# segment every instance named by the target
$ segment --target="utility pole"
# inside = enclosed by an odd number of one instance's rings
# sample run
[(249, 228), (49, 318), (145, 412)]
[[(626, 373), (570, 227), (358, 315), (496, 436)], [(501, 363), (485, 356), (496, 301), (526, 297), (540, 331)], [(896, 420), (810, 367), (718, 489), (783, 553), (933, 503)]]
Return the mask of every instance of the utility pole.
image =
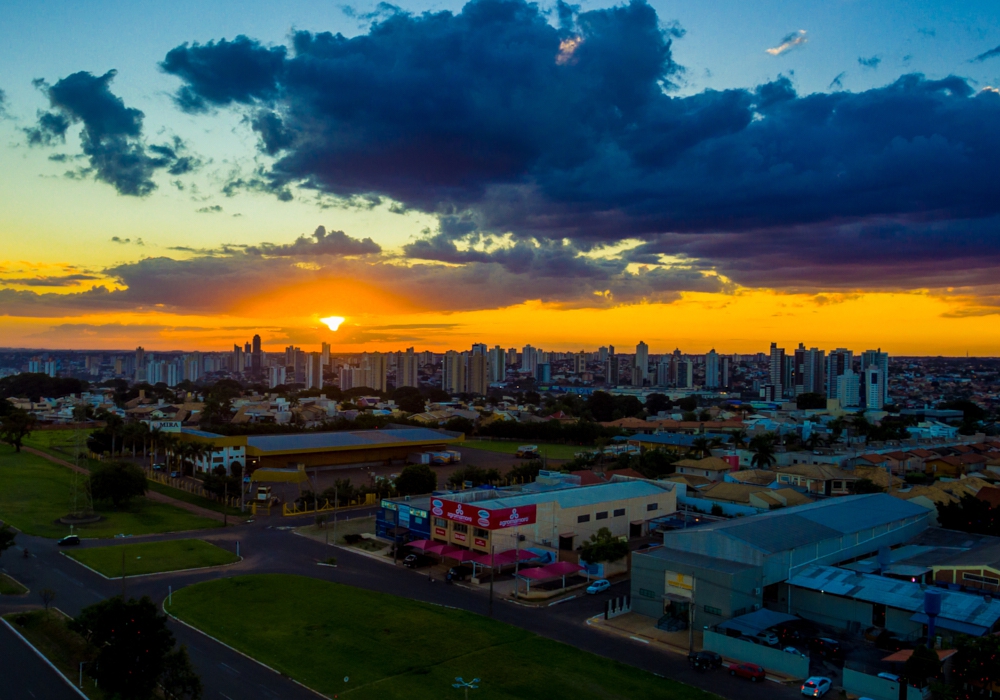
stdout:
[(338, 485), (335, 479), (335, 493), (334, 516), (334, 544), (336, 544), (337, 519), (339, 506), (339, 498)]
[(126, 583), (125, 560), (125, 546), (122, 546), (122, 594), (123, 602), (127, 601), (126, 600)]
[(223, 504), (224, 526), (225, 528), (228, 524), (228, 474), (224, 483), (224, 502)]
[(694, 631), (695, 609), (695, 594), (696, 578), (692, 576), (691, 600), (689, 606), (689, 654), (694, 653)]
[(516, 554), (515, 565), (515, 599), (518, 599), (518, 584), (519, 562), (519, 547), (520, 535), (518, 531), (515, 531), (515, 550)]
[(495, 547), (491, 539), (490, 554), (491, 558), (490, 563), (491, 572), (490, 579), (489, 596), (488, 615), (491, 619), (493, 616), (493, 604), (494, 584), (495, 562)]

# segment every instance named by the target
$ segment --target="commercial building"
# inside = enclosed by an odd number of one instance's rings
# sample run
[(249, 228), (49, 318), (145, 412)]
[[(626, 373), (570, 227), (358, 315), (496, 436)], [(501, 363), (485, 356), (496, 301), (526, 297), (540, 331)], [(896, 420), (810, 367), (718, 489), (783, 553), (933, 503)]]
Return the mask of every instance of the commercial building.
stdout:
[(468, 359), (468, 391), (473, 394), (486, 395), (489, 385), (488, 366), (488, 356), (484, 353), (473, 353)]
[(719, 388), (721, 382), (720, 357), (713, 347), (705, 356), (705, 374), (704, 387), (707, 389)]
[(634, 366), (636, 370), (636, 374), (633, 378), (633, 383), (637, 386), (642, 386), (647, 382), (648, 378), (649, 359), (648, 346), (645, 342), (641, 341), (636, 346)]
[[(401, 527), (407, 521), (410, 532), (400, 533), (406, 540), (429, 539), (487, 554), (491, 547), (507, 549), (517, 546), (543, 549), (553, 552), (573, 552), (601, 528), (607, 528), (617, 537), (639, 537), (647, 534), (650, 520), (673, 514), (676, 510), (676, 484), (615, 477), (609, 483), (581, 486), (579, 477), (543, 470), (535, 482), (522, 488), (498, 489), (475, 489), (453, 492), (440, 492), (432, 496), (409, 499), (384, 499), (377, 517), (376, 534), (391, 536), (397, 516)], [(424, 517), (431, 518), (425, 523), (415, 521)]]
[(869, 494), (821, 501), (744, 518), (723, 521), (664, 533), (663, 546), (632, 554), (632, 610), (656, 618), (693, 619), (696, 628), (716, 624), (767, 605), (774, 609), (794, 615), (794, 594), (790, 595), (788, 581), (809, 566), (832, 565), (878, 551), (879, 547), (899, 545), (908, 541), (928, 527), (929, 510), (885, 494)]
[(444, 358), (442, 376), (442, 387), (444, 391), (455, 394), (464, 393), (468, 391), (466, 359), (464, 353), (459, 353), (455, 351), (446, 351)]
[(399, 357), (397, 365), (396, 382), (396, 388), (405, 387), (419, 387), (419, 363), (413, 347), (409, 347)]

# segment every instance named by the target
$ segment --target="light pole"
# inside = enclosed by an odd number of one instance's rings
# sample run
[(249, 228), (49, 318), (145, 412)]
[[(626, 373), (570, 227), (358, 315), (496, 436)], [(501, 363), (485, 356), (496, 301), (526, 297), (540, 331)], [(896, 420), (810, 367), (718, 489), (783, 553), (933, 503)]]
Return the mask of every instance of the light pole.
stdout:
[(469, 693), (469, 689), (478, 689), (479, 685), (475, 685), (480, 682), (480, 679), (476, 678), (469, 682), (465, 682), (461, 677), (456, 677), (456, 682), (452, 684), (455, 689), (464, 689), (465, 693), (465, 700), (468, 700)]

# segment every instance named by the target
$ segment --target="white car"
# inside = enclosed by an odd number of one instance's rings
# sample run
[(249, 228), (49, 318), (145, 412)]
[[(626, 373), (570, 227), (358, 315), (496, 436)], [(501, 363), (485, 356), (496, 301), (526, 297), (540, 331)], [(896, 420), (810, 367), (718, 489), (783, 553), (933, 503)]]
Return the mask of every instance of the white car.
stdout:
[(886, 672), (880, 672), (877, 677), (895, 682), (900, 682), (900, 676), (892, 673)]
[(803, 684), (801, 688), (802, 695), (813, 697), (821, 697), (827, 693), (832, 687), (832, 683), (831, 679), (824, 677), (818, 677), (814, 676), (807, 679)]
[(595, 594), (603, 592), (609, 589), (611, 585), (609, 581), (602, 579), (594, 582), (586, 588), (586, 592), (589, 594)]
[(797, 647), (789, 646), (783, 649), (784, 652), (806, 657), (806, 654), (796, 648)]
[(759, 641), (766, 646), (775, 647), (779, 645), (780, 641), (777, 635), (773, 632), (764, 630), (758, 633), (756, 636)]

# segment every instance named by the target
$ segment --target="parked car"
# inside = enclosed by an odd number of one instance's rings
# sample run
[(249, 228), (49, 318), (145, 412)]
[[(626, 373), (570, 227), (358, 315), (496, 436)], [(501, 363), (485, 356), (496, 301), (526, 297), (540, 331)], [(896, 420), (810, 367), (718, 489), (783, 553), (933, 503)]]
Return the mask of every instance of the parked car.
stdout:
[(834, 659), (843, 658), (844, 651), (840, 643), (836, 640), (823, 637), (816, 637), (809, 640), (809, 646), (811, 651), (815, 652), (824, 657)]
[(403, 559), (403, 565), (408, 568), (419, 568), (433, 564), (435, 562), (432, 558), (422, 555), (414, 554), (410, 554)]
[(806, 654), (801, 651), (797, 648), (793, 646), (788, 646), (783, 649), (784, 653), (789, 653), (801, 656), (806, 658)]
[(913, 648), (913, 644), (896, 636), (894, 633), (887, 630), (882, 630), (874, 640), (876, 648), (881, 650), (894, 652), (900, 650)]
[(898, 683), (901, 681), (900, 676), (892, 673), (886, 672), (881, 672), (877, 674), (879, 678), (889, 680)]
[(183, 475), (182, 474), (179, 470), (174, 470), (170, 472), (170, 477), (173, 478), (179, 478)]
[(153, 470), (156, 471), (161, 471), (165, 468), (163, 464), (154, 464), (153, 466)]
[(771, 631), (765, 630), (758, 633), (756, 636), (759, 641), (765, 645), (772, 647), (776, 647), (780, 644), (777, 634)]
[(461, 565), (460, 566), (451, 568), (447, 573), (452, 579), (461, 581), (465, 580), (471, 576), (473, 572), (472, 567)]
[(597, 594), (608, 590), (611, 586), (610, 581), (603, 579), (595, 581), (587, 587), (586, 592), (589, 594)]
[(57, 546), (77, 546), (81, 544), (80, 536), (74, 534), (65, 536), (57, 541)]
[(728, 667), (730, 675), (748, 679), (754, 682), (763, 681), (766, 677), (764, 669), (759, 665), (751, 663), (741, 663), (739, 664), (730, 664)]
[(741, 641), (758, 645), (762, 645), (762, 641), (757, 637), (744, 634), (741, 634), (737, 639)]
[(718, 653), (710, 651), (701, 651), (693, 653), (688, 656), (689, 661), (695, 669), (705, 671), (722, 667), (722, 657)]
[(814, 676), (807, 679), (801, 687), (801, 694), (812, 697), (821, 697), (827, 693), (832, 687), (832, 682), (830, 678)]

